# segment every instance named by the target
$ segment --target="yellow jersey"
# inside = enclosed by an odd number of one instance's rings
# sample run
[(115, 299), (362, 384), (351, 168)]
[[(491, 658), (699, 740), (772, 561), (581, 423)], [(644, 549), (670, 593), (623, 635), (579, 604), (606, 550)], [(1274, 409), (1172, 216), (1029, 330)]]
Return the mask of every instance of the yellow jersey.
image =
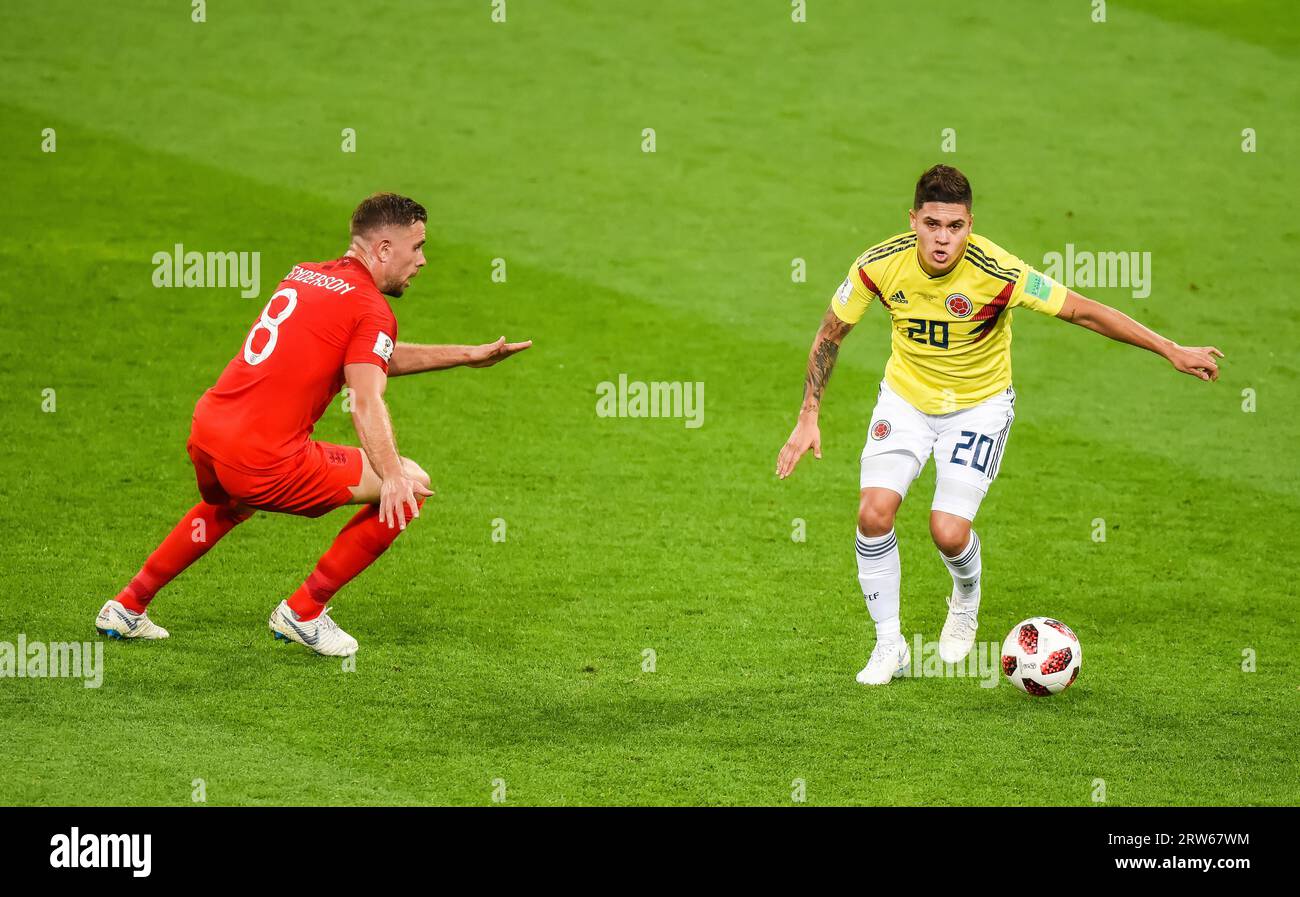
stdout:
[(1059, 312), (1069, 290), (983, 237), (970, 233), (964, 254), (946, 274), (932, 278), (919, 263), (916, 233), (909, 231), (872, 246), (857, 259), (830, 303), (836, 315), (847, 324), (858, 322), (874, 298), (882, 304), (892, 319), (891, 354), (884, 373), (890, 388), (926, 414), (944, 414), (970, 407), (1008, 388), (1012, 377), (1010, 353), (1012, 309), (1020, 305), (1051, 316)]

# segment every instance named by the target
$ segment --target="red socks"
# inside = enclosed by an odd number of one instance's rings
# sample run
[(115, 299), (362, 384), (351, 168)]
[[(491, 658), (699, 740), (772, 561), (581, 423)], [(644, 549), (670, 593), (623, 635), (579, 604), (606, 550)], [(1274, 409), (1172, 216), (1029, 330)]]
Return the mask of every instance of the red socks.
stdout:
[[(358, 575), (386, 551), (402, 530), (379, 522), (378, 505), (366, 505), (360, 509), (342, 530), (307, 579), (288, 600), (289, 607), (303, 620), (314, 619), (323, 611), (327, 603), (340, 588)], [(417, 503), (422, 506), (425, 498), (419, 496)]]
[(127, 608), (136, 613), (144, 612), (155, 594), (164, 586), (205, 553), (228, 532), (250, 515), (237, 515), (227, 506), (219, 506), (201, 502), (192, 508), (148, 558), (142, 568), (116, 598)]

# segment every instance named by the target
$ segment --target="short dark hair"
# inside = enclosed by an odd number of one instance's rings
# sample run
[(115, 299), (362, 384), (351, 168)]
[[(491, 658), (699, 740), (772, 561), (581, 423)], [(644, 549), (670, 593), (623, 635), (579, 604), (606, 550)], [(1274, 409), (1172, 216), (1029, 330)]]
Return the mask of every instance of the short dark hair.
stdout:
[(954, 167), (938, 164), (925, 171), (918, 180), (915, 190), (913, 209), (918, 211), (925, 202), (937, 202), (963, 204), (970, 210), (973, 198), (970, 183), (964, 174)]
[(417, 221), (427, 222), (427, 210), (419, 203), (412, 199), (393, 193), (381, 192), (369, 196), (359, 204), (351, 216), (350, 233), (354, 236), (363, 235), (377, 228), (391, 226), (411, 226)]

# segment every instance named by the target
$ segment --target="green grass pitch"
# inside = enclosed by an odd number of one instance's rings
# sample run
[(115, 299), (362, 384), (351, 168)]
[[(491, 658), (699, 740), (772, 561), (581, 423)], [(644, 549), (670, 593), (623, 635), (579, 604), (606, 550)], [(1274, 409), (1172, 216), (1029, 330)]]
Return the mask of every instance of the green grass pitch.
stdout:
[[(396, 306), (403, 339), (432, 343), (532, 337), (533, 350), (499, 367), (393, 380), (388, 391), (401, 449), (431, 472), (438, 494), (387, 556), (339, 594), (334, 615), (362, 643), (355, 671), (270, 639), (267, 615), (305, 576), (346, 518), (254, 517), (159, 595), (151, 615), (173, 633), (165, 644), (106, 644), (102, 688), (62, 679), (0, 679), (0, 804), (191, 804), (200, 778), (209, 804), (491, 804), (504, 783), (506, 804), (789, 804), (800, 779), (809, 804), (1092, 804), (1102, 778), (1107, 804), (1295, 804), (1298, 800), (1295, 556), (1300, 549), (1295, 288), (1300, 31), (1287, 3), (1112, 2), (1098, 24), (1088, 2), (996, 2), (953, 13), (899, 4), (810, 0), (799, 24), (786, 0), (636, 3), (509, 1), (506, 23), (493, 23), (490, 0), (366, 7), (335, 0), (300, 4), (210, 3), (200, 24), (185, 3), (30, 3), (5, 12), (0, 135), (6, 197), (2, 239), (4, 476), (0, 478), (0, 641), (95, 639), (91, 619), (197, 497), (184, 446), (194, 400), (212, 383), (290, 263), (340, 255), (352, 206), (376, 188), (407, 192), (430, 206), (430, 265)], [(1086, 661), (1076, 686), (1050, 701), (957, 678), (920, 678), (869, 691), (853, 682), (873, 643), (852, 554), (859, 452), (889, 344), (876, 309), (847, 340), (823, 410), (824, 458), (777, 482), (774, 460), (795, 419), (808, 345), (830, 295), (862, 248), (903, 228), (916, 174), (938, 160), (961, 166), (974, 182), (976, 229), (1032, 262), (1066, 246), (1152, 252), (1152, 295), (1084, 289), (1184, 343), (1217, 345), (1228, 354), (1220, 383), (1197, 383), (1152, 356), (1034, 314), (1015, 316), (1016, 421), (1000, 477), (976, 521), (986, 549), (981, 638), (997, 639), (1026, 615), (1058, 615), (1081, 634)], [(904, 632), (937, 639), (949, 581), (926, 532), (933, 472), (924, 474), (900, 514)], [(619, 377), (705, 383), (705, 424), (597, 417), (596, 384)], [(177, 243), (197, 251), (259, 250), (262, 291), (154, 288), (151, 257)], [(322, 439), (355, 440), (338, 401), (316, 428)], [(356, 129), (356, 153), (341, 152), (343, 128)]]

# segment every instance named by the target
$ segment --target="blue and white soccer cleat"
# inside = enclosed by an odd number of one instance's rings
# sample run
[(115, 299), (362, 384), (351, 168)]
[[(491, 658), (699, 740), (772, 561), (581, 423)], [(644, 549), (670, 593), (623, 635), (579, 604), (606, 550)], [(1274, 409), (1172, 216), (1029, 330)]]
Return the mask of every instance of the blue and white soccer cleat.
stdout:
[(98, 632), (113, 639), (164, 639), (169, 637), (169, 632), (149, 619), (146, 612), (136, 614), (115, 599), (110, 599), (101, 609), (96, 618), (95, 625)]
[(901, 638), (895, 640), (882, 640), (878, 639), (867, 665), (856, 675), (857, 682), (864, 685), (885, 685), (890, 683), (892, 679), (907, 675), (911, 663), (910, 652), (906, 641)]
[(343, 631), (329, 615), (331, 608), (327, 607), (314, 620), (302, 621), (285, 600), (274, 610), (269, 620), (269, 626), (277, 640), (293, 641), (310, 648), (317, 653), (326, 656), (352, 656), (358, 649), (358, 641)]
[(940, 637), (939, 648), (940, 659), (947, 664), (954, 664), (960, 662), (969, 654), (974, 642), (978, 626), (978, 600), (964, 605), (950, 596), (947, 600), (949, 609)]

